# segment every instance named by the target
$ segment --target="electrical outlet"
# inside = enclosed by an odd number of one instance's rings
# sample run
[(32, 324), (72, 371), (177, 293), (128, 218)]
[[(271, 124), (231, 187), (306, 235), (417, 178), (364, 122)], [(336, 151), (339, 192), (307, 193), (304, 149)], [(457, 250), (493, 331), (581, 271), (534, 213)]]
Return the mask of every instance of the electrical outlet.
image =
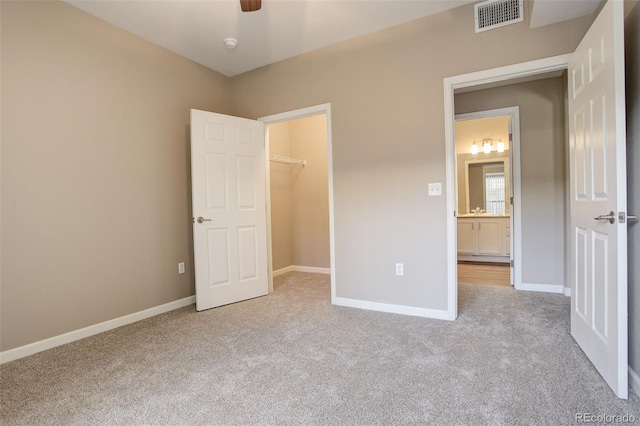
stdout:
[(403, 264), (401, 263), (396, 263), (395, 267), (396, 275), (398, 276), (402, 276), (404, 275), (404, 271)]
[(185, 272), (185, 264), (184, 262), (180, 262), (178, 265), (178, 273), (180, 274), (184, 274)]

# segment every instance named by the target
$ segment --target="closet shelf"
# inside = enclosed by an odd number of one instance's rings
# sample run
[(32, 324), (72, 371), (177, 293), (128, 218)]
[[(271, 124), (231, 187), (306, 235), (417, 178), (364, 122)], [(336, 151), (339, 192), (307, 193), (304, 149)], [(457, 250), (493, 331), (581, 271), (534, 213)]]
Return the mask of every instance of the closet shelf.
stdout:
[(276, 162), (284, 163), (289, 164), (301, 164), (302, 166), (306, 166), (306, 160), (302, 160), (278, 155), (270, 155), (270, 160)]

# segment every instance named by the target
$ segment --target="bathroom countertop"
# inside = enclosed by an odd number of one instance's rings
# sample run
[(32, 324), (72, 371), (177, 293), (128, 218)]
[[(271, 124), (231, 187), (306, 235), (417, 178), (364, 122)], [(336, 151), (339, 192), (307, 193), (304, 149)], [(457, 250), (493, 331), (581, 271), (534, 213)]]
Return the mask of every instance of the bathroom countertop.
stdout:
[(509, 215), (504, 215), (488, 214), (484, 213), (480, 214), (475, 214), (472, 213), (468, 214), (458, 215), (457, 218), (482, 218), (484, 217), (488, 218), (501, 217), (508, 218), (511, 216)]

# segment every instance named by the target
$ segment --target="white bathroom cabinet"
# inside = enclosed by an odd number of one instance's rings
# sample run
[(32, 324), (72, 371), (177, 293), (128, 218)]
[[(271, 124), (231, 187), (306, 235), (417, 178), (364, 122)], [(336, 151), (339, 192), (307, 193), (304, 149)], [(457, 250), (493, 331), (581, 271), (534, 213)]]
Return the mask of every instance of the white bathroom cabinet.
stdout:
[(499, 216), (497, 217), (487, 216), (481, 217), (459, 217), (457, 221), (457, 234), (458, 256), (458, 260), (501, 262), (508, 262), (510, 255), (510, 218), (507, 216)]

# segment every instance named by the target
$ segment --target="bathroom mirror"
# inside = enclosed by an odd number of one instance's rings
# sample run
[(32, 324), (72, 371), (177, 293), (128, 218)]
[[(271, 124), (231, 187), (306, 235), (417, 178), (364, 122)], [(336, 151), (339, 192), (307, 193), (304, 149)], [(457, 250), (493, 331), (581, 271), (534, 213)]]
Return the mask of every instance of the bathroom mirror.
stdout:
[(509, 159), (508, 149), (504, 152), (477, 155), (467, 154), (459, 154), (457, 163), (458, 173), (458, 214), (472, 214), (477, 208), (487, 214), (504, 215), (509, 215), (509, 196), (510, 192)]
[(485, 213), (503, 215), (506, 213), (506, 186), (505, 184), (504, 161), (498, 161), (486, 160), (492, 162), (467, 163), (467, 204), (470, 211), (477, 210)]

